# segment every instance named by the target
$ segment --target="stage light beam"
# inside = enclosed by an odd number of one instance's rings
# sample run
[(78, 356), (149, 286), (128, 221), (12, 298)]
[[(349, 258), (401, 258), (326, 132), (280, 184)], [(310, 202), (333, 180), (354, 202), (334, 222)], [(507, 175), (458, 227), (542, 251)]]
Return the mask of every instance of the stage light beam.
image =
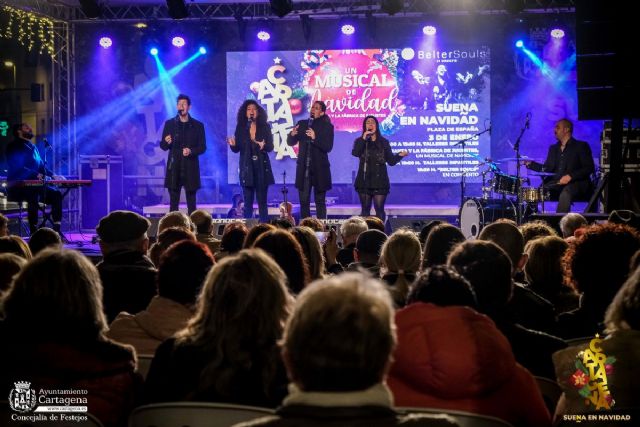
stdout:
[(199, 51), (200, 54), (203, 55), (207, 53), (207, 49), (203, 46), (201, 46), (198, 51)]
[(158, 50), (158, 49), (154, 47), (150, 49), (149, 53), (153, 56), (157, 56), (159, 51)]
[(523, 48), (524, 44), (525, 43), (521, 40), (517, 40), (515, 44), (516, 47), (519, 48)]

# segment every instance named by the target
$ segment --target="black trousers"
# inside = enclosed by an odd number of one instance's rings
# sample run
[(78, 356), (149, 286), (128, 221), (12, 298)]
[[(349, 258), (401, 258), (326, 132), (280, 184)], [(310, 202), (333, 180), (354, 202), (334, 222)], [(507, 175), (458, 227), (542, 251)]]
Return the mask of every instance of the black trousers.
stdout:
[[(300, 211), (300, 220), (311, 216), (310, 209), (310, 202), (311, 184), (309, 179), (306, 179), (302, 190), (299, 189)], [(314, 199), (316, 206), (316, 216), (320, 219), (327, 219), (326, 198), (326, 191), (318, 191), (314, 186)]]
[[(180, 197), (181, 187), (176, 188), (169, 188), (170, 200), (170, 211), (179, 211), (179, 203)], [(186, 197), (188, 212), (189, 215), (196, 210), (196, 194), (197, 190), (189, 190), (191, 191), (185, 189), (185, 193)]]
[(253, 187), (243, 187), (244, 207), (244, 218), (253, 218), (253, 208), (254, 194), (258, 204), (259, 216), (261, 222), (268, 222), (268, 216), (267, 195), (268, 187), (261, 188)]
[(556, 210), (557, 213), (565, 213), (570, 212), (572, 202), (576, 200), (585, 200), (589, 198), (593, 192), (591, 183), (588, 181), (577, 181), (575, 182), (571, 182), (565, 185), (559, 185), (555, 184), (544, 187), (549, 189), (551, 200), (557, 200), (558, 204)]
[(358, 193), (361, 205), (361, 212), (360, 214), (363, 218), (370, 215), (372, 203), (377, 217), (381, 219), (384, 222), (386, 218), (384, 207), (387, 195), (385, 194), (374, 194), (362, 193)]
[(62, 193), (56, 187), (50, 186), (46, 186), (46, 190), (41, 187), (14, 188), (9, 191), (9, 197), (14, 200), (20, 202), (25, 200), (28, 204), (27, 212), (30, 229), (33, 233), (38, 227), (38, 221), (39, 203), (43, 203), (51, 206), (51, 218), (54, 223), (54, 229), (59, 232), (59, 227), (62, 217)]

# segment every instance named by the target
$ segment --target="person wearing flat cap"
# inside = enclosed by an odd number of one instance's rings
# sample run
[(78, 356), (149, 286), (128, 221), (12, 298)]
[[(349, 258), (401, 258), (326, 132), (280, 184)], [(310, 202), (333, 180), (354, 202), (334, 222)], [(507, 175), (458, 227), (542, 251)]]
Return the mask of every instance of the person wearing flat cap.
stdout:
[(103, 284), (103, 302), (105, 314), (110, 322), (122, 311), (134, 314), (146, 308), (152, 298), (156, 293), (156, 287), (155, 282), (156, 270), (152, 262), (146, 255), (149, 245), (149, 239), (147, 234), (150, 224), (149, 220), (136, 213), (128, 211), (113, 211), (101, 219), (96, 229), (103, 258), (97, 265)]

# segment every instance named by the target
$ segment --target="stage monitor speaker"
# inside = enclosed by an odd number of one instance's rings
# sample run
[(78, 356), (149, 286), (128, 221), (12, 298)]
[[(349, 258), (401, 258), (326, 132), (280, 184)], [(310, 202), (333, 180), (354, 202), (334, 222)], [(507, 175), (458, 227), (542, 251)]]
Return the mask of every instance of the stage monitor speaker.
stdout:
[(391, 227), (391, 231), (393, 232), (400, 228), (408, 228), (412, 230), (417, 233), (419, 233), (425, 225), (429, 224), (432, 220), (439, 220), (446, 223), (450, 222), (444, 217), (440, 218), (432, 217), (428, 218), (422, 217), (393, 217), (389, 219), (389, 223)]
[(82, 187), (81, 197), (82, 229), (95, 229), (100, 219), (111, 211), (124, 209), (123, 196), (123, 161), (122, 156), (98, 155), (80, 155), (80, 179), (87, 179), (92, 181), (92, 186)]

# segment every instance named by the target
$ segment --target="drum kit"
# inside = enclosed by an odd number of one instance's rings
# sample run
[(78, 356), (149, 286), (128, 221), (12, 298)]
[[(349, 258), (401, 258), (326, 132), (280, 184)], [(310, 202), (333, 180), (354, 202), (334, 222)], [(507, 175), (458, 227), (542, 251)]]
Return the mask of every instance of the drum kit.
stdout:
[[(460, 208), (459, 221), (460, 227), (466, 238), (477, 238), (480, 232), (484, 226), (498, 219), (505, 218), (517, 221), (538, 212), (538, 203), (549, 199), (549, 192), (544, 186), (544, 179), (541, 187), (531, 187), (529, 177), (521, 178), (503, 173), (498, 166), (499, 163), (513, 160), (517, 162), (516, 158), (506, 158), (495, 161), (488, 159), (479, 165), (488, 167), (481, 172), (482, 180), (482, 197), (471, 197), (466, 199)], [(543, 178), (553, 175), (553, 173), (537, 172), (529, 172), (528, 176), (539, 176)], [(520, 160), (533, 160), (523, 156)]]

